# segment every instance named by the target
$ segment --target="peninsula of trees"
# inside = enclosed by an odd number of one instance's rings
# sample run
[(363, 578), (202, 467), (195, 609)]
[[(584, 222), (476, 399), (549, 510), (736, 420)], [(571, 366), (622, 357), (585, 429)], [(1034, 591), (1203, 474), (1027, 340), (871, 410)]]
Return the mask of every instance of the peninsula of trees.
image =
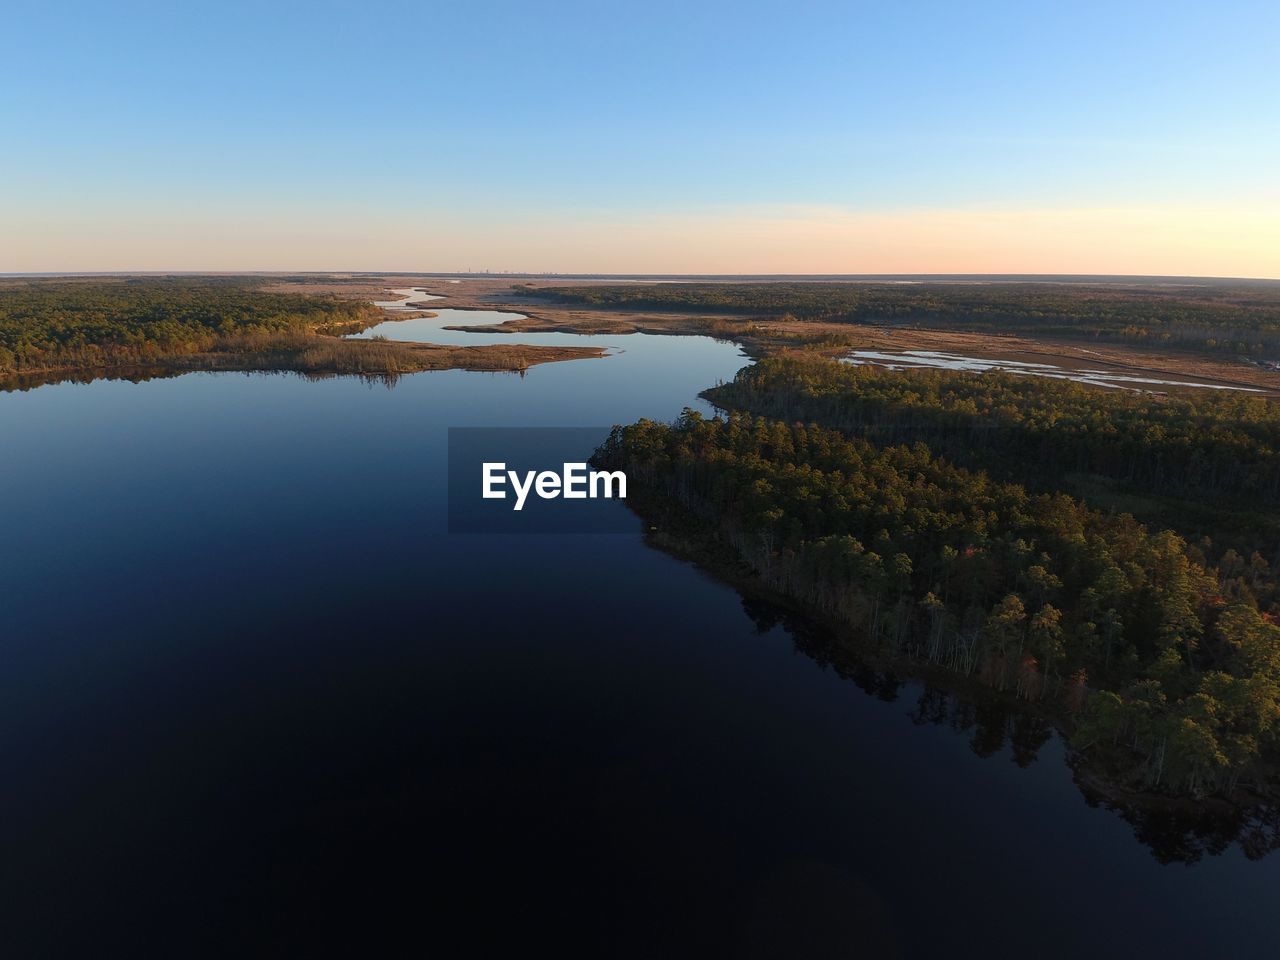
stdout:
[(1280, 603), (1275, 567), (1280, 540), (1247, 555), (1205, 536), (1193, 544), (1173, 530), (1149, 527), (1125, 512), (1098, 508), (1054, 488), (1053, 475), (1069, 468), (1121, 479), (1139, 492), (1154, 489), (1246, 505), (1275, 524), (1277, 408), (1266, 401), (1219, 397), (1169, 400), (1010, 377), (854, 369), (830, 361), (777, 358), (741, 372), (735, 381), (709, 393), (717, 404), (749, 411), (711, 420), (690, 412), (672, 426), (645, 421), (616, 430), (597, 458), (632, 477), (632, 498), (659, 523), (716, 540), (746, 564), (754, 578), (886, 655), (927, 665), (1033, 702), (1057, 717), (1089, 762), (1125, 788), (1193, 796), (1275, 792), (1280, 745)]

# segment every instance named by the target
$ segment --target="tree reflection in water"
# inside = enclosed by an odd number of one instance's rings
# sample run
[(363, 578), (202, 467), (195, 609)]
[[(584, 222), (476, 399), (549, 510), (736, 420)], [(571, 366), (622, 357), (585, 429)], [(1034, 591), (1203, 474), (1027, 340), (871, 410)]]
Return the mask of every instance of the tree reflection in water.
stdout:
[[(1057, 735), (1051, 722), (1011, 695), (985, 689), (953, 689), (928, 681), (910, 681), (898, 675), (892, 667), (879, 666), (862, 657), (859, 652), (801, 614), (758, 596), (742, 594), (743, 608), (762, 634), (780, 626), (791, 634), (797, 650), (877, 700), (893, 703), (906, 692), (918, 690), (915, 706), (906, 715), (912, 723), (947, 727), (959, 734), (969, 734), (972, 753), (987, 760), (1005, 752), (1018, 767), (1025, 769), (1037, 761), (1040, 749)], [(1190, 803), (1153, 796), (1123, 796), (1083, 765), (1080, 756), (1064, 744), (1074, 783), (1089, 806), (1109, 810), (1131, 826), (1135, 837), (1162, 864), (1194, 864), (1206, 856), (1220, 855), (1236, 844), (1249, 860), (1258, 860), (1280, 848), (1280, 809), (1262, 802), (1247, 807), (1221, 802)]]

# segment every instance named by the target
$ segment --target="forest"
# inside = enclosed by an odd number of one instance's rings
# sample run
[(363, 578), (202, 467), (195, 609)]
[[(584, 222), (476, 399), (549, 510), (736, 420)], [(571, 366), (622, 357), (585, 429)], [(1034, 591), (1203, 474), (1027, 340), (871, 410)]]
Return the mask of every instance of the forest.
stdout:
[[(1050, 711), (1091, 763), (1128, 789), (1197, 796), (1273, 789), (1280, 738), (1280, 639), (1275, 575), (1266, 557), (1229, 554), (1210, 564), (1202, 549), (1170, 530), (1149, 528), (1129, 514), (1097, 510), (1062, 492), (1042, 492), (956, 464), (920, 440), (901, 444), (891, 432), (873, 440), (789, 416), (781, 387), (795, 371), (767, 364), (761, 373), (744, 372), (733, 387), (772, 411), (770, 418), (739, 412), (709, 420), (690, 410), (674, 425), (644, 421), (615, 431), (597, 454), (597, 463), (629, 472), (633, 504), (656, 525), (670, 525), (720, 543), (748, 568), (751, 577), (878, 650), (1016, 697)], [(1123, 403), (1113, 411), (1115, 428), (1142, 444), (1141, 414), (1121, 415)], [(1026, 429), (1051, 429), (1052, 417), (1026, 409)], [(939, 385), (922, 384), (920, 397), (947, 394)], [(978, 392), (1014, 386), (975, 384)], [(1013, 421), (1002, 428), (1013, 434), (1024, 428)], [(1146, 442), (1163, 443), (1157, 431)]]
[(1247, 356), (1268, 361), (1280, 360), (1280, 284), (1257, 281), (1199, 281), (1183, 283), (1120, 283), (1004, 282), (1000, 283), (918, 282), (843, 282), (669, 283), (521, 288), (525, 294), (561, 302), (606, 308), (734, 313), (768, 318), (839, 323), (912, 325), (971, 331), (1113, 341)]
[(319, 332), (355, 332), (380, 319), (380, 311), (370, 304), (323, 294), (282, 293), (265, 290), (266, 279), (247, 277), (132, 277), (46, 280), (15, 280), (0, 284), (0, 375), (55, 369), (73, 369), (145, 363), (168, 357), (192, 355), (243, 342), (263, 343), (277, 337), (296, 337)]
[(1069, 381), (995, 373), (979, 376), (943, 371), (899, 372), (879, 367), (836, 363), (802, 352), (765, 359), (702, 395), (719, 406), (775, 417), (818, 423), (884, 444), (922, 441), (951, 461), (1041, 490), (1073, 492), (1097, 506), (1124, 509), (1147, 520), (1173, 526), (1199, 546), (1209, 537), (1220, 551), (1262, 552), (1274, 567), (1280, 562), (1280, 405), (1266, 398), (1232, 391), (1199, 391), (1170, 396), (1121, 390), (1109, 391)]

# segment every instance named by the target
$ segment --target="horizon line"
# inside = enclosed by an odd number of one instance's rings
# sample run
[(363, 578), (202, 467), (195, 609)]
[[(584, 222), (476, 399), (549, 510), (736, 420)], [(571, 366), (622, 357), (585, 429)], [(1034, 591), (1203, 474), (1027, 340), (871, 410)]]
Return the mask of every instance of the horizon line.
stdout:
[(1280, 277), (1265, 277), (1165, 274), (1047, 273), (688, 273), (557, 272), (537, 271), (458, 271), (350, 269), (251, 269), (229, 270), (171, 269), (138, 269), (134, 270), (73, 270), (0, 272), (1, 279), (76, 277), (255, 276), (298, 276), (406, 277), (483, 279), (487, 278), (663, 280), (732, 280), (931, 281), (1000, 280), (1004, 281), (1063, 282), (1130, 281), (1280, 283)]

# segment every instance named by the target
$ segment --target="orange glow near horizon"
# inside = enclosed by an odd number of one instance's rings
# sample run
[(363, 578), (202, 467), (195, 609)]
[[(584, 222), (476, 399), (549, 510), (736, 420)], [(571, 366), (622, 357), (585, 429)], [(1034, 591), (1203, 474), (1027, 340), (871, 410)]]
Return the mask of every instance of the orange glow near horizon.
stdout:
[(361, 216), (338, 212), (325, 216), (310, 211), (227, 213), (214, 219), (86, 215), (81, 219), (23, 216), (0, 241), (0, 272), (203, 270), (325, 270), (450, 271), (464, 269), (524, 272), (678, 274), (1057, 273), (1280, 278), (1280, 203), (1251, 205), (1190, 205), (1175, 207), (909, 210), (866, 212), (834, 209), (778, 208), (683, 215), (606, 215), (572, 219), (431, 213)]

